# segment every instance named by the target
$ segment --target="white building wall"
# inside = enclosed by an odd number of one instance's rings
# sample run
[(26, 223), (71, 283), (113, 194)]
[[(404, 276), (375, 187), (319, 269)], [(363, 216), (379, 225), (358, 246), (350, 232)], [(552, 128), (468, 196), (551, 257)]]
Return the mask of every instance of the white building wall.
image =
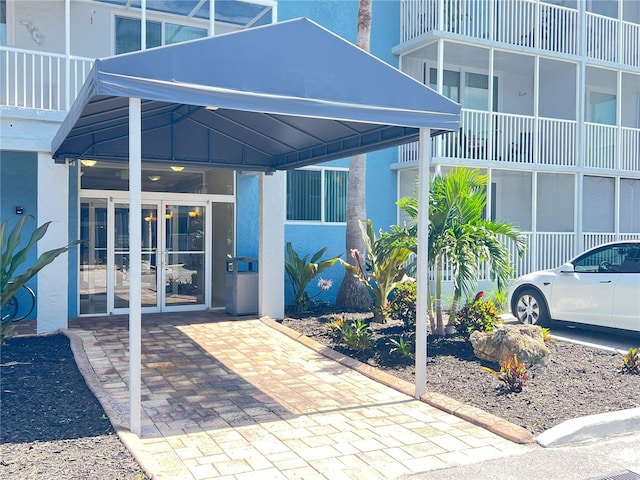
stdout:
[[(38, 243), (38, 256), (49, 250), (63, 246), (68, 245), (69, 217), (69, 207), (68, 203), (69, 193), (69, 173), (67, 164), (55, 164), (50, 154), (44, 153), (38, 153), (38, 221), (39, 225), (48, 221), (52, 222), (49, 227), (46, 235)], [(68, 253), (61, 255), (38, 274), (37, 305), (38, 314), (37, 333), (43, 333), (50, 332), (67, 327), (68, 311)]]

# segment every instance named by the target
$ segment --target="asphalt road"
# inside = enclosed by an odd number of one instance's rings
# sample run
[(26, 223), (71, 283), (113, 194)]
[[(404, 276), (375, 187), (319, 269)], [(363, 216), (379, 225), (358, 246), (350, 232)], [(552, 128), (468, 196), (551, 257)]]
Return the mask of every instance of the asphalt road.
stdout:
[(632, 434), (579, 445), (551, 448), (545, 448), (535, 445), (521, 455), (508, 457), (481, 463), (429, 472), (424, 474), (402, 477), (413, 480), (423, 479), (436, 480), (551, 480), (597, 480), (601, 479), (640, 480), (640, 453), (638, 449), (640, 442), (640, 434)]

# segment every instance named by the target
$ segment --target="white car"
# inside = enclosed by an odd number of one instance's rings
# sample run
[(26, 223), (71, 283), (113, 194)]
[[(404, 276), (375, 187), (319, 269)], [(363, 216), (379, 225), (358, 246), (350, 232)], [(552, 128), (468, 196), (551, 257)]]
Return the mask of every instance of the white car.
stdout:
[(589, 250), (557, 268), (535, 272), (519, 277), (509, 290), (508, 301), (513, 315), (522, 323), (538, 324), (543, 326), (551, 320), (557, 320), (593, 326), (606, 327), (640, 332), (640, 241), (620, 241), (602, 245)]

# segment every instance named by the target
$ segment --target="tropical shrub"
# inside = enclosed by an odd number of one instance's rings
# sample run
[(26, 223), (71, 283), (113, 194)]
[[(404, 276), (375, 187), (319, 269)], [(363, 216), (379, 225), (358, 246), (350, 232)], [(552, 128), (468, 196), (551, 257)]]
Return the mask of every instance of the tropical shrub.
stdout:
[(621, 353), (623, 364), (622, 372), (625, 373), (636, 374), (640, 374), (640, 348), (630, 348), (628, 352), (624, 353)]
[(310, 259), (308, 254), (301, 259), (289, 241), (286, 246), (285, 270), (292, 285), (294, 297), (294, 304), (297, 312), (303, 312), (308, 310), (312, 303), (312, 299), (331, 288), (332, 284), (332, 280), (319, 279), (318, 284), (319, 291), (310, 297), (306, 289), (308, 284), (318, 275), (328, 268), (334, 265), (338, 261), (339, 255), (327, 260), (319, 261), (329, 247), (325, 247), (317, 251)]
[(519, 362), (516, 355), (514, 354), (513, 359), (506, 362), (501, 365), (500, 371), (496, 371), (488, 367), (481, 367), (486, 371), (496, 376), (500, 381), (504, 383), (507, 389), (511, 392), (517, 393), (521, 392), (523, 387), (528, 379), (528, 373), (524, 362)]
[(388, 249), (379, 248), (382, 244), (376, 237), (370, 220), (360, 222), (363, 239), (366, 250), (366, 269), (363, 263), (363, 255), (357, 250), (352, 250), (351, 255), (356, 261), (356, 265), (352, 265), (340, 259), (345, 269), (357, 277), (362, 284), (369, 290), (374, 300), (374, 321), (386, 323), (388, 314), (388, 299), (392, 291), (400, 284), (411, 279), (406, 274), (406, 265), (412, 251), (400, 244)]
[(411, 343), (405, 340), (404, 336), (402, 334), (398, 340), (392, 339), (388, 342), (388, 346), (390, 346), (390, 354), (396, 353), (405, 358), (410, 359), (414, 358), (413, 348)]
[[(41, 270), (79, 241), (75, 241), (68, 245), (42, 253), (36, 260), (34, 264), (21, 274), (16, 273), (18, 268), (26, 262), (29, 253), (34, 246), (44, 237), (51, 222), (47, 222), (34, 230), (24, 246), (20, 247), (24, 227), (28, 219), (34, 217), (28, 215), (21, 218), (7, 235), (8, 222), (4, 221), (0, 226), (0, 306), (4, 307), (10, 300), (13, 295)], [(6, 338), (10, 337), (13, 329), (11, 318), (2, 318), (0, 324), (0, 344), (3, 344)]]
[(493, 302), (483, 300), (478, 294), (476, 298), (454, 313), (453, 322), (457, 332), (465, 338), (469, 338), (473, 331), (487, 332), (495, 330), (501, 322), (498, 312)]
[(361, 319), (357, 319), (349, 322), (344, 316), (336, 316), (326, 327), (338, 337), (340, 343), (344, 344), (348, 348), (352, 350), (365, 351), (373, 346), (373, 334), (367, 322)]
[(388, 307), (390, 319), (403, 321), (405, 329), (409, 330), (414, 328), (416, 323), (417, 286), (415, 281), (408, 281), (397, 285), (393, 292), (392, 297)]

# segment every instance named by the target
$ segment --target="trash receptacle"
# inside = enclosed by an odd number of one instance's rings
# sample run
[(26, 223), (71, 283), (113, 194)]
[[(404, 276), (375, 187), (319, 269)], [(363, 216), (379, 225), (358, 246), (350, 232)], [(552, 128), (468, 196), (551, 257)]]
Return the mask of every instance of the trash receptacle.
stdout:
[(233, 315), (249, 315), (258, 313), (258, 261), (256, 258), (244, 257), (235, 257), (228, 260), (226, 266), (226, 313)]

